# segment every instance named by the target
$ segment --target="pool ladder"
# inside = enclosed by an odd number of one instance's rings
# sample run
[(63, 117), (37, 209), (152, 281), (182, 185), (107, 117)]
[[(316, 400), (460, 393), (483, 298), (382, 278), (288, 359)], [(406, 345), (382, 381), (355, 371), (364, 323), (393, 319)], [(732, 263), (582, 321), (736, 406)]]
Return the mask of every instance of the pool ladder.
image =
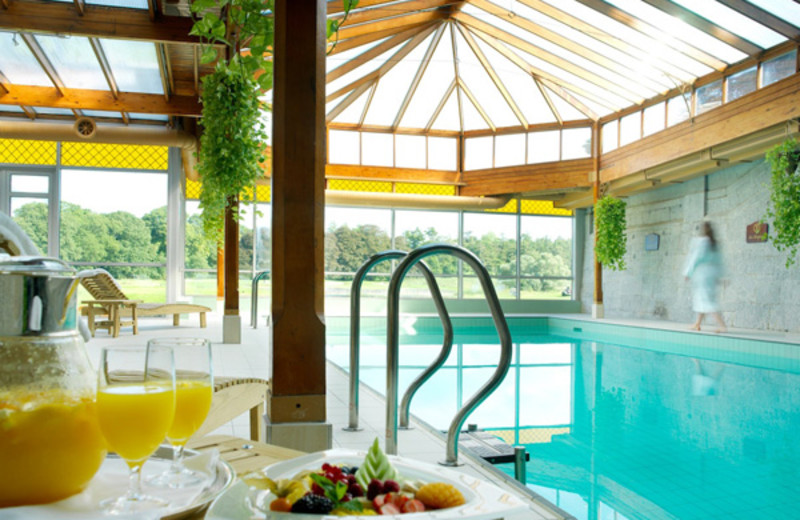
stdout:
[(462, 406), (453, 419), (448, 430), (445, 460), (440, 463), (449, 466), (458, 466), (458, 439), (463, 425), (470, 413), (486, 399), (501, 383), (508, 371), (512, 355), (512, 339), (500, 303), (488, 272), (478, 257), (465, 248), (449, 244), (432, 244), (418, 248), (409, 253), (396, 250), (385, 251), (372, 256), (356, 273), (351, 292), (350, 391), (350, 421), (347, 430), (358, 430), (358, 422), (360, 288), (369, 270), (381, 261), (403, 258), (392, 275), (388, 291), (387, 330), (386, 453), (397, 455), (399, 343), (399, 310), (400, 290), (403, 280), (412, 267), (419, 264), (430, 290), (444, 329), (444, 341), (439, 356), (409, 386), (400, 405), (400, 427), (408, 428), (410, 402), (416, 392), (442, 365), (449, 355), (452, 346), (453, 334), (451, 322), (434, 276), (422, 260), (427, 257), (440, 254), (448, 254), (465, 262), (473, 268), (480, 282), (501, 342), (501, 353), (497, 368), (490, 379)]

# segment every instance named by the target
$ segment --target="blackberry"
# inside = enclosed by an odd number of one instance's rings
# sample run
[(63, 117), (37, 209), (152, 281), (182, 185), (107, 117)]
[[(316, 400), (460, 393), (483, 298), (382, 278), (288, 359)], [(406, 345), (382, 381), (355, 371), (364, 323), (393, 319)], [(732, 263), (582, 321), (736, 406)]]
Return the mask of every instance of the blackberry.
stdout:
[(307, 494), (299, 499), (292, 505), (291, 512), (296, 513), (321, 514), (326, 514), (332, 511), (334, 507), (334, 505), (332, 501), (326, 497), (312, 494)]

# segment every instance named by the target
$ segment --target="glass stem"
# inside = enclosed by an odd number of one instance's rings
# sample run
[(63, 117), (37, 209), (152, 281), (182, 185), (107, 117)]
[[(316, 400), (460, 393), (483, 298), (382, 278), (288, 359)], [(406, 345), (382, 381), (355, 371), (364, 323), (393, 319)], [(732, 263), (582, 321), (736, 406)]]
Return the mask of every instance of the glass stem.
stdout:
[(129, 483), (128, 490), (126, 494), (126, 500), (138, 500), (142, 496), (141, 481), (141, 472), (142, 464), (138, 464), (138, 465), (130, 467), (129, 476)]
[(170, 469), (170, 473), (181, 473), (184, 468), (184, 450), (185, 446), (182, 444), (177, 445), (173, 445), (173, 458)]

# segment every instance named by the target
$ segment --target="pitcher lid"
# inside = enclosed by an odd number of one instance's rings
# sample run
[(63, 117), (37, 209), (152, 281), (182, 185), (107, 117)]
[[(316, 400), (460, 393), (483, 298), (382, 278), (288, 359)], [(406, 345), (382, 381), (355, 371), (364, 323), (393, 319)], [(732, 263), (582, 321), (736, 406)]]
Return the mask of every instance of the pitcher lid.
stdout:
[(10, 256), (2, 255), (0, 258), (0, 274), (20, 274), (43, 275), (71, 275), (75, 274), (75, 269), (62, 260), (56, 258), (37, 256)]

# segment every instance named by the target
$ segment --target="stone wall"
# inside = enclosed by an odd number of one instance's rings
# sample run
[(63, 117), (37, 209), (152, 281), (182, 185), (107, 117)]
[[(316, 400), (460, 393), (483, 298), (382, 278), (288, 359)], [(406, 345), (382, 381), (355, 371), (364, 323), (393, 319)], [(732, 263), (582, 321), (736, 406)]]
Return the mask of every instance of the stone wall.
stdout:
[[(631, 318), (664, 320), (690, 323), (696, 318), (691, 308), (691, 290), (682, 273), (690, 243), (704, 217), (714, 225), (725, 265), (725, 273), (719, 294), (722, 313), (729, 327), (800, 332), (800, 262), (788, 269), (784, 266), (788, 254), (778, 252), (771, 243), (745, 243), (746, 226), (764, 216), (769, 199), (769, 168), (763, 160), (739, 164), (709, 175), (627, 197), (627, 270), (619, 272), (603, 269), (604, 310), (606, 318)], [(593, 232), (585, 235), (583, 281), (580, 297), (584, 312), (590, 312), (593, 299)], [(660, 248), (655, 251), (645, 251), (645, 236), (652, 233), (660, 235)], [(586, 230), (592, 229), (587, 221)], [(585, 218), (592, 218), (588, 211)]]

